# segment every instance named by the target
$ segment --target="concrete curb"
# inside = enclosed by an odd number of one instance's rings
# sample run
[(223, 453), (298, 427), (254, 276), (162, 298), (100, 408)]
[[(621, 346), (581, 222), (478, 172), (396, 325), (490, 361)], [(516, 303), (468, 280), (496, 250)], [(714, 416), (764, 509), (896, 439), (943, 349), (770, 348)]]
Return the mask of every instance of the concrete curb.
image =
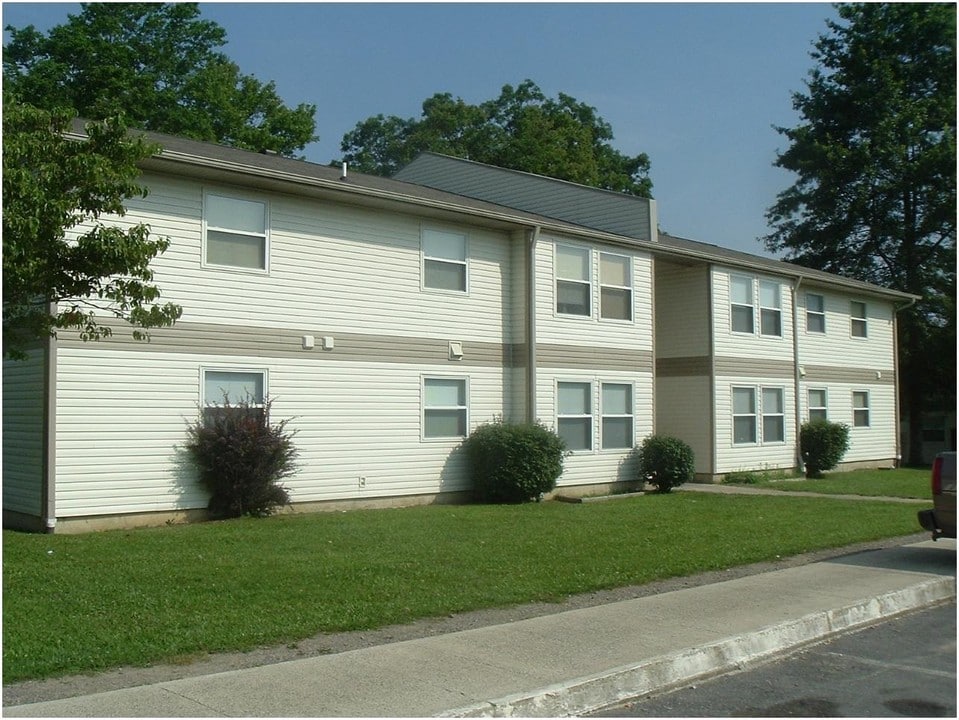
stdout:
[(473, 704), (441, 713), (438, 717), (565, 717), (585, 714), (654, 692), (665, 691), (689, 682), (730, 671), (784, 652), (880, 621), (898, 614), (956, 599), (956, 579), (951, 577), (928, 579), (907, 588), (857, 602), (838, 609), (813, 613), (798, 619), (762, 628), (753, 632), (724, 639), (708, 645), (686, 649), (631, 665), (621, 666), (599, 674), (575, 679), (536, 690)]

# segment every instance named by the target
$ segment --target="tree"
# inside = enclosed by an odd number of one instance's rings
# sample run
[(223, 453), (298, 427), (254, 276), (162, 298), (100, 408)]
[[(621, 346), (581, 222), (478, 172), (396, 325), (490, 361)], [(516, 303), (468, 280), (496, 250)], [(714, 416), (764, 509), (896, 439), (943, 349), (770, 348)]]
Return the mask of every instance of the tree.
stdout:
[(420, 153), (427, 150), (649, 198), (652, 186), (649, 176), (650, 163), (647, 155), (625, 156), (610, 145), (613, 135), (610, 125), (597, 115), (596, 109), (562, 93), (555, 99), (546, 97), (534, 82), (526, 80), (515, 88), (505, 84), (498, 98), (474, 106), (447, 93), (436, 94), (424, 101), (421, 119), (378, 115), (360, 122), (342, 140), (343, 159), (360, 171), (390, 176)]
[(200, 19), (197, 3), (83, 3), (80, 15), (70, 15), (66, 24), (53, 27), (46, 36), (31, 26), (20, 29), (7, 27), (12, 39), (4, 49), (3, 72), (4, 86), (21, 100), (47, 110), (70, 106), (79, 116), (94, 119), (123, 114), (132, 125), (149, 130), (226, 144), (255, 151), (272, 150), (288, 156), (315, 139), (315, 105), (300, 104), (294, 110), (283, 105), (273, 82), (263, 84), (251, 76), (241, 74), (237, 65), (215, 49), (226, 44), (226, 31), (214, 22)]
[[(172, 325), (182, 312), (175, 304), (156, 305), (159, 295), (148, 263), (167, 248), (168, 240), (150, 237), (150, 228), (142, 223), (126, 228), (100, 222), (102, 215), (123, 216), (125, 199), (146, 195), (136, 181), (140, 173), (137, 163), (158, 149), (140, 139), (129, 137), (120, 119), (87, 124), (87, 141), (65, 137), (73, 116), (66, 110), (47, 112), (5, 97), (3, 110), (3, 356), (22, 359), (26, 346), (62, 328), (76, 328), (84, 339), (95, 339), (112, 334), (96, 311), (99, 307), (142, 328)], [(147, 334), (137, 328), (133, 336), (142, 340)], [(51, 314), (50, 303), (63, 303)]]
[(819, 64), (810, 72), (806, 92), (793, 94), (793, 104), (803, 120), (795, 129), (777, 128), (791, 143), (775, 164), (799, 175), (794, 185), (781, 192), (766, 215), (774, 231), (763, 240), (770, 251), (786, 251), (786, 260), (923, 296), (916, 304), (900, 312), (900, 368), (902, 400), (911, 427), (909, 458), (919, 460), (921, 423), (925, 399), (931, 394), (954, 394), (956, 385), (955, 346), (956, 132), (956, 7), (951, 4), (851, 4), (837, 6), (840, 22), (828, 22), (829, 33), (819, 37), (812, 56)]

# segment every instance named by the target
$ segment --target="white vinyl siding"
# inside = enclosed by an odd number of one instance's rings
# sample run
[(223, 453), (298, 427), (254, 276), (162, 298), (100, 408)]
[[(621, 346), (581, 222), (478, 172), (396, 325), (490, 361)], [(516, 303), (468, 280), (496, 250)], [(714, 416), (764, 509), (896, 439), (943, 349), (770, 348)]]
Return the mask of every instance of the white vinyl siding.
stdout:
[(608, 253), (600, 253), (600, 314), (603, 319), (610, 319), (631, 321), (633, 301), (631, 260), (628, 256), (616, 255)]
[(423, 379), (423, 435), (424, 439), (449, 438), (462, 438), (468, 434), (468, 384), (466, 378), (437, 377), (428, 377)]
[(592, 254), (589, 249), (562, 245), (557, 245), (555, 252), (555, 266), (556, 310), (558, 314), (590, 317), (591, 313), (591, 301), (592, 289), (591, 278)]
[(422, 232), (423, 278), (423, 288), (465, 293), (468, 289), (468, 238), (464, 233), (425, 228)]
[(205, 260), (207, 265), (266, 271), (268, 267), (268, 211), (266, 203), (208, 193), (204, 196)]

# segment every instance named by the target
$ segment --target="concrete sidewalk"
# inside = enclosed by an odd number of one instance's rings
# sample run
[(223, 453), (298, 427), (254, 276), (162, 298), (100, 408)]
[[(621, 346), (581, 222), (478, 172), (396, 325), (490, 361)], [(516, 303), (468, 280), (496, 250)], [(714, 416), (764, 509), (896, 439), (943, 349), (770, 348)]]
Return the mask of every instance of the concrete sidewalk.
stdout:
[(903, 612), (955, 599), (956, 543), (951, 539), (850, 555), (821, 562), (636, 599), (498, 625), (323, 656), (59, 700), (3, 708), (3, 715), (14, 717), (140, 717), (205, 716), (286, 717), (565, 716), (583, 714), (614, 703), (727, 670)]

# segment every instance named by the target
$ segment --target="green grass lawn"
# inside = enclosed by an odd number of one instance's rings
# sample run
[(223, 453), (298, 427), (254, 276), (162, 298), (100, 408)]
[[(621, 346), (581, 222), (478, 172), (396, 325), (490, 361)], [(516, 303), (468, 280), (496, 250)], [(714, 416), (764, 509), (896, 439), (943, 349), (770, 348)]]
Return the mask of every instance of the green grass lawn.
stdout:
[(826, 473), (824, 478), (812, 480), (801, 478), (780, 479), (776, 478), (764, 479), (759, 476), (754, 476), (758, 480), (750, 486), (769, 488), (780, 490), (813, 492), (831, 494), (850, 494), (868, 496), (879, 496), (930, 499), (930, 468), (902, 468), (894, 470), (860, 470), (837, 473)]
[(914, 508), (890, 503), (782, 496), (726, 496), (676, 493), (589, 504), (546, 503), (515, 506), (432, 506), (385, 510), (337, 512), (74, 535), (3, 534), (3, 672), (4, 682), (188, 658), (204, 652), (238, 650), (301, 639), (321, 632), (369, 628), (472, 609), (538, 601), (557, 601), (570, 594), (653, 581), (917, 531)]

